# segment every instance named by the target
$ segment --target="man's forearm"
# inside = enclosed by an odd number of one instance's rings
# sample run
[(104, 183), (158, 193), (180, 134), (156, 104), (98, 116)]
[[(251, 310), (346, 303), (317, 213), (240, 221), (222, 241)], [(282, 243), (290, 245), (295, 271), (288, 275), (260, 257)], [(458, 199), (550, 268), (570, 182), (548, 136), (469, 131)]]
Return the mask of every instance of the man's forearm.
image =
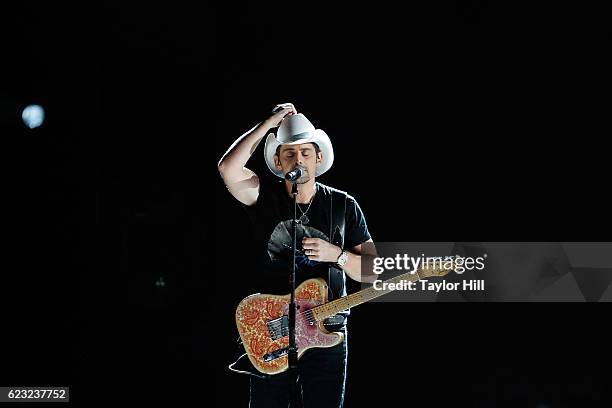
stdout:
[(223, 172), (226, 171), (241, 171), (246, 164), (257, 147), (271, 126), (269, 121), (265, 120), (238, 138), (229, 148), (218, 163), (219, 170)]
[(346, 264), (342, 268), (347, 275), (352, 279), (359, 282), (364, 282), (371, 283), (378, 279), (377, 275), (373, 273), (368, 274), (367, 271), (362, 271), (362, 256), (369, 257), (374, 255), (369, 255), (365, 254), (361, 255), (355, 254), (347, 250), (348, 255), (348, 259)]

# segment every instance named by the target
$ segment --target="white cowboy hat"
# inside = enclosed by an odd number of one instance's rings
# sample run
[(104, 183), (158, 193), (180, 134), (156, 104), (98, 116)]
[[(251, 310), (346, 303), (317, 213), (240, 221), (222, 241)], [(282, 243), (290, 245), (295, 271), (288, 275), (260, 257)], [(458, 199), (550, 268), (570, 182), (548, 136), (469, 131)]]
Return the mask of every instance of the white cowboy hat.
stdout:
[(323, 155), (322, 161), (316, 170), (316, 177), (321, 175), (331, 168), (334, 160), (334, 154), (332, 144), (327, 134), (322, 129), (315, 129), (314, 125), (302, 114), (287, 115), (281, 122), (276, 132), (276, 136), (272, 133), (268, 134), (265, 144), (264, 153), (266, 164), (272, 173), (281, 178), (285, 177), (283, 171), (277, 169), (274, 161), (274, 157), (278, 146), (283, 145), (292, 145), (310, 143), (316, 143)]

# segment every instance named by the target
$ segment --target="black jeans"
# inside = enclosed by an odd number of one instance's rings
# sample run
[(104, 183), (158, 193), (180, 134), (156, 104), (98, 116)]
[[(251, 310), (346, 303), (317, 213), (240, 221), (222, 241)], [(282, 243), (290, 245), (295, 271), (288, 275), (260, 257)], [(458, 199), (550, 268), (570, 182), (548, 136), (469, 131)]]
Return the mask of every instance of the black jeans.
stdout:
[[(346, 331), (345, 339), (342, 343), (330, 348), (323, 348), (309, 349), (298, 361), (299, 380), (301, 385), (304, 408), (337, 408), (343, 406), (344, 398), (348, 349)], [(289, 401), (289, 376), (287, 371), (264, 378), (250, 376), (250, 408), (274, 408), (278, 407), (287, 408)]]

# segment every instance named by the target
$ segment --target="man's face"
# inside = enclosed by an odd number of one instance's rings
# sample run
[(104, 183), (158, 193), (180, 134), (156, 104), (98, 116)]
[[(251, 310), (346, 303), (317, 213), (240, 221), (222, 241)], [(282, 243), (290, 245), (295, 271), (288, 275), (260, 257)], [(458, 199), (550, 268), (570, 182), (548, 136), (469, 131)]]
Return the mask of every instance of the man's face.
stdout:
[(307, 144), (293, 145), (281, 145), (279, 151), (279, 156), (275, 156), (275, 160), (276, 168), (283, 171), (284, 174), (292, 170), (298, 165), (300, 165), (307, 169), (307, 174), (296, 181), (299, 185), (308, 182), (316, 173), (316, 168), (322, 163), (322, 152), (316, 153), (315, 146), (311, 143), (305, 143)]

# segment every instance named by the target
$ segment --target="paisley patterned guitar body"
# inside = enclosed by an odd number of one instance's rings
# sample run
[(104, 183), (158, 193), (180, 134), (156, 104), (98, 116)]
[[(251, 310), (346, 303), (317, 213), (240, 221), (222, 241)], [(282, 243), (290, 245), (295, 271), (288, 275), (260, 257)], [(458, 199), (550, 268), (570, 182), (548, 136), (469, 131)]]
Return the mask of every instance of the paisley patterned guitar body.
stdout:
[[(247, 354), (252, 364), (259, 372), (271, 375), (288, 370), (288, 321), (287, 317), (289, 307), (290, 295), (276, 295), (256, 294), (247, 297), (241, 301), (236, 310), (236, 325)], [(327, 283), (322, 279), (310, 279), (299, 285), (296, 289), (296, 343), (298, 350), (298, 359), (309, 349), (331, 347), (341, 343), (344, 339), (344, 334), (339, 332), (328, 332), (323, 326), (323, 322), (316, 320), (310, 310), (327, 302)]]

